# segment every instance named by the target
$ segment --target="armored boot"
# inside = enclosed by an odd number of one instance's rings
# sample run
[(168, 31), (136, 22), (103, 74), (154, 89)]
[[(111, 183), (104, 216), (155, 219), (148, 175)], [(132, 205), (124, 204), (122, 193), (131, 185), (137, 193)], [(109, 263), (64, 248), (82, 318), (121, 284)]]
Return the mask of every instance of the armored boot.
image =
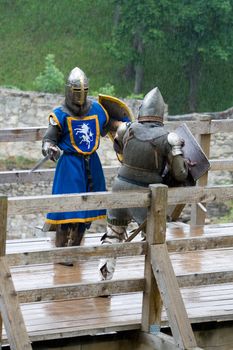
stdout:
[[(56, 232), (56, 238), (55, 243), (56, 247), (58, 247), (79, 246), (81, 242), (85, 232), (85, 225), (83, 224), (78, 224), (80, 223), (76, 224), (58, 225)], [(69, 261), (71, 262), (64, 262), (60, 263), (61, 265), (68, 266), (73, 266), (73, 262)]]
[(63, 225), (58, 225), (56, 229), (56, 233), (55, 244), (56, 247), (63, 247), (67, 246), (68, 238), (68, 233), (69, 235), (68, 228), (64, 228)]
[[(102, 244), (110, 244), (123, 242), (127, 237), (126, 227), (120, 226), (107, 225), (107, 232), (102, 236), (101, 241)], [(106, 258), (100, 260), (99, 267), (100, 279), (103, 280), (108, 280), (112, 279), (115, 270), (116, 262), (116, 258)]]

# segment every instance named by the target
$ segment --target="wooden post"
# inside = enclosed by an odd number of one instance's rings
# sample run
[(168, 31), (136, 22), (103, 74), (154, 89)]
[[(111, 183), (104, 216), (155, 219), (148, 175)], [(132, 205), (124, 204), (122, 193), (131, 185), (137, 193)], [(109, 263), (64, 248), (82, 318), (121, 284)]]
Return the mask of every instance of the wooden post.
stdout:
[(160, 291), (167, 315), (176, 346), (180, 349), (195, 349), (197, 346), (196, 342), (188, 317), (176, 278), (167, 249), (166, 243), (164, 244), (159, 244), (151, 246), (151, 252), (152, 266), (158, 287)]
[(197, 347), (196, 342), (184, 305), (176, 277), (171, 263), (166, 244), (166, 219), (167, 197), (168, 187), (164, 185), (159, 184), (150, 186), (151, 192), (151, 204), (148, 211), (147, 222), (147, 232), (148, 252), (145, 258), (145, 288), (143, 296), (142, 319), (142, 323), (141, 330), (147, 333), (158, 333), (160, 329), (162, 304), (163, 302), (165, 307), (176, 346), (181, 349), (193, 349)]
[[(195, 204), (192, 205), (191, 216), (191, 226), (202, 225), (206, 224), (205, 223), (206, 214), (199, 206)], [(199, 143), (203, 150), (208, 159), (209, 158), (210, 152), (210, 144), (211, 134), (209, 133), (207, 134), (200, 134), (199, 137)], [(206, 186), (208, 183), (208, 172), (202, 176), (197, 182), (197, 186)], [(206, 115), (202, 115), (199, 119), (200, 123), (203, 121), (209, 121), (209, 129), (210, 131), (211, 123), (211, 116)]]
[(18, 299), (11, 276), (10, 270), (6, 262), (5, 251), (6, 253), (6, 241), (7, 219), (7, 205), (8, 201), (6, 196), (0, 198), (0, 301), (1, 323), (1, 344), (2, 346), (2, 323), (4, 322), (5, 327), (7, 335), (11, 350), (32, 350), (30, 342), (26, 329), (20, 307)]
[(151, 246), (165, 242), (166, 228), (166, 217), (167, 195), (167, 186), (159, 184), (150, 186), (151, 192), (151, 205), (148, 211), (147, 222), (147, 234), (148, 250), (147, 254), (145, 258), (145, 288), (143, 296), (142, 317), (142, 331), (146, 332), (150, 332), (150, 328), (154, 326), (160, 326), (162, 306), (162, 303), (159, 290), (152, 270), (151, 263)]
[[(0, 196), (0, 258), (5, 255), (6, 249), (6, 240), (7, 222), (7, 204), (8, 204), (6, 196)], [(0, 347), (1, 349), (2, 341), (2, 316), (0, 313)]]

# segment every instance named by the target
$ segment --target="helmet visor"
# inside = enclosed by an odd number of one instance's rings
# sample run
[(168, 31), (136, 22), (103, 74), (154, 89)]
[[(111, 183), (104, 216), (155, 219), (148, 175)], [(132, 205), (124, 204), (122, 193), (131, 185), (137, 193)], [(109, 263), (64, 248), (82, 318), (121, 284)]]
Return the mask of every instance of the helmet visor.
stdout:
[(70, 98), (71, 102), (76, 105), (82, 106), (86, 101), (87, 96), (88, 92), (88, 88), (82, 88), (75, 86), (68, 86)]

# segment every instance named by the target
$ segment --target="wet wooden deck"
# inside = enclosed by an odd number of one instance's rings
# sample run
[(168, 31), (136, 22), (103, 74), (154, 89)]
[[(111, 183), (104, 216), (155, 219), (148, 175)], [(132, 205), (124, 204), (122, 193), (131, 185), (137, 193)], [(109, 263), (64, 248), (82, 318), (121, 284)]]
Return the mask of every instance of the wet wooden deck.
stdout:
[[(86, 298), (21, 304), (22, 311), (30, 339), (34, 341), (106, 333), (123, 330), (139, 329), (141, 321), (142, 293), (132, 293), (130, 294), (115, 295), (105, 298)], [(171, 248), (170, 256), (180, 287), (189, 318), (192, 323), (233, 320), (233, 247), (227, 248), (188, 251)], [(98, 268), (98, 260), (93, 260), (76, 262), (73, 267), (68, 267), (57, 264), (46, 264), (11, 267), (12, 276), (17, 291), (21, 291), (34, 288), (45, 288), (67, 283), (76, 283), (95, 282), (99, 281)], [(167, 225), (167, 238), (168, 246), (170, 241), (179, 243), (182, 239), (208, 236), (233, 237), (233, 224), (205, 226), (190, 230), (189, 225), (176, 223)], [(117, 259), (117, 265), (114, 279), (143, 277), (144, 271), (144, 256), (122, 257)], [(53, 242), (49, 237), (29, 240), (16, 240), (7, 242), (7, 254), (53, 248)], [(83, 243), (85, 245), (94, 245), (99, 244), (100, 234), (87, 234)], [(213, 285), (213, 273), (219, 273), (219, 283)], [(165, 310), (162, 316), (162, 326), (168, 326)], [(2, 337), (6, 338), (4, 330)]]

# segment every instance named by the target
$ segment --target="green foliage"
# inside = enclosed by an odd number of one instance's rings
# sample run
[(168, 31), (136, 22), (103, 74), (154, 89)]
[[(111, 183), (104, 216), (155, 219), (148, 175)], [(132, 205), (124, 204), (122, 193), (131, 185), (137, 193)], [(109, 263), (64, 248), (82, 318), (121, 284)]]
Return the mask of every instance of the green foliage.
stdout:
[[(233, 86), (231, 79), (233, 72), (233, 59), (231, 55), (232, 43), (232, 0), (198, 0), (194, 1), (180, 0), (149, 0), (145, 2), (138, 0), (98, 0), (94, 2), (90, 0), (42, 0), (1, 0), (0, 5), (0, 46), (1, 86), (15, 86), (23, 90), (33, 90), (35, 78), (44, 70), (44, 58), (50, 53), (56, 56), (56, 67), (66, 76), (75, 65), (84, 70), (90, 80), (90, 89), (97, 91), (109, 81), (114, 87), (116, 97), (124, 97), (133, 94), (134, 76), (126, 70), (127, 63), (140, 61), (144, 66), (144, 78), (143, 95), (155, 86), (159, 86), (171, 114), (188, 113), (187, 99), (189, 87), (183, 67), (190, 55), (197, 49), (202, 58), (198, 95), (199, 99), (198, 112), (220, 111), (233, 106)], [(140, 55), (133, 45), (135, 36), (140, 38), (143, 48)], [(117, 18), (118, 5), (122, 5), (120, 15), (124, 21)]]
[(30, 167), (32, 168), (35, 164), (35, 160), (26, 158), (21, 156), (11, 156), (5, 159), (2, 158), (0, 162), (0, 170), (3, 171), (18, 169), (29, 169)]
[(48, 54), (45, 59), (45, 68), (43, 72), (37, 76), (34, 82), (34, 86), (36, 90), (45, 92), (56, 93), (63, 91), (64, 87), (64, 76), (55, 65), (54, 60), (54, 55), (52, 54)]
[(143, 99), (144, 95), (142, 94), (131, 94), (127, 96), (127, 99), (137, 99), (138, 100)]
[(231, 202), (226, 203), (228, 208), (228, 212), (223, 216), (217, 219), (216, 222), (217, 223), (226, 223), (233, 222), (233, 201), (229, 201)]
[(221, 59), (226, 60), (231, 56), (233, 49), (232, 12), (232, 0), (197, 0), (193, 1), (179, 0), (161, 0), (164, 18), (164, 24), (166, 25), (168, 36), (166, 36), (166, 41), (172, 51), (172, 57), (185, 63), (191, 58), (198, 54), (207, 61), (214, 56)]
[(115, 95), (115, 87), (109, 83), (106, 83), (105, 86), (101, 87), (96, 91), (93, 91), (90, 93), (94, 96), (98, 96), (98, 94), (101, 94), (113, 96)]
[(112, 32), (111, 40), (108, 44), (109, 50), (114, 54), (116, 58), (125, 63), (130, 62), (145, 62), (145, 52), (143, 48), (151, 45), (156, 46), (163, 36), (163, 33), (157, 25), (160, 17), (160, 11), (156, 1), (152, 0), (147, 0), (145, 3), (140, 0), (123, 0), (120, 2), (116, 0), (113, 3), (115, 7), (115, 12), (119, 12), (119, 16), (115, 21)]
[(9, 85), (8, 85), (4, 85), (1, 87), (8, 89), (20, 90), (15, 86)]

